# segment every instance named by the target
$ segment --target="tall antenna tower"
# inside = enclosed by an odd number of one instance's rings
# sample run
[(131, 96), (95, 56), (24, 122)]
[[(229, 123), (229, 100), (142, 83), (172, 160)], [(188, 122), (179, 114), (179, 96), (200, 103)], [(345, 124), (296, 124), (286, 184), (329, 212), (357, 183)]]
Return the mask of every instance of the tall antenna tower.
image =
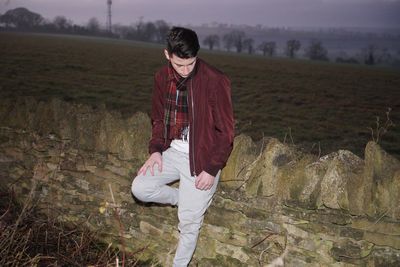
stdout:
[(107, 31), (110, 33), (112, 33), (112, 22), (111, 20), (112, 14), (111, 12), (112, 0), (107, 0), (107, 24), (106, 22)]

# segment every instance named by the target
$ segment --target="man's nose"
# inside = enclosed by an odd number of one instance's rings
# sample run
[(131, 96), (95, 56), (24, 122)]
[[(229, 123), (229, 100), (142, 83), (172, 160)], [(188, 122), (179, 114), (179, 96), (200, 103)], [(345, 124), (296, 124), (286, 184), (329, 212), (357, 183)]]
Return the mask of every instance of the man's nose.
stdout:
[(189, 66), (184, 66), (183, 69), (183, 73), (184, 75), (188, 75), (190, 73), (190, 69)]

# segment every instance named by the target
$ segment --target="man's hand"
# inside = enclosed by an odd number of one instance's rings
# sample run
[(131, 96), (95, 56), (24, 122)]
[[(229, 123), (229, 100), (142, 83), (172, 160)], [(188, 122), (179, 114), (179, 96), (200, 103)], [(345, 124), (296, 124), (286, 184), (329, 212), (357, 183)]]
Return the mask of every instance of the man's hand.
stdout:
[(211, 175), (204, 171), (203, 171), (196, 177), (195, 181), (195, 185), (197, 189), (202, 190), (209, 190), (213, 186), (215, 177)]
[(162, 157), (160, 153), (158, 152), (154, 152), (139, 170), (138, 173), (138, 175), (143, 173), (143, 175), (146, 175), (147, 169), (150, 168), (150, 171), (151, 175), (154, 175), (154, 165), (157, 164), (159, 172), (163, 171), (162, 170)]

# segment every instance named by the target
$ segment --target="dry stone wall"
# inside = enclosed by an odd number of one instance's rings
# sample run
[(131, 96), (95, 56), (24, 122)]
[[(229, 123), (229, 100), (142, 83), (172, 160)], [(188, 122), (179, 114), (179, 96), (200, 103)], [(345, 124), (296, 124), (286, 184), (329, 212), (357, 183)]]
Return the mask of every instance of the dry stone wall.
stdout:
[[(304, 154), (292, 146), (284, 144), (273, 138), (265, 138), (255, 144), (247, 135), (236, 136), (233, 152), (223, 173), (214, 201), (207, 213), (195, 255), (190, 266), (400, 266), (400, 162), (381, 149), (377, 143), (367, 143), (364, 160), (349, 151), (340, 151), (321, 157)], [(43, 211), (65, 222), (70, 222), (98, 231), (100, 240), (124, 247), (142, 259), (170, 267), (178, 236), (176, 208), (140, 203), (134, 200), (130, 192), (131, 181), (137, 169), (147, 157), (147, 143), (150, 136), (150, 121), (146, 114), (139, 113), (124, 119), (120, 114), (108, 111), (103, 107), (96, 108), (55, 100), (44, 103), (29, 97), (11, 100), (3, 99), (0, 103), (0, 185), (2, 190), (13, 189), (21, 201), (37, 201)]]

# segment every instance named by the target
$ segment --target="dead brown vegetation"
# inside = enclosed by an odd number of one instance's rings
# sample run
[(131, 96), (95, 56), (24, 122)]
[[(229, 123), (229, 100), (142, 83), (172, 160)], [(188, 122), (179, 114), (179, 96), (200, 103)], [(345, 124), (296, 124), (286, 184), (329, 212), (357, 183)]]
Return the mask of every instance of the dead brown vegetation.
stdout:
[(16, 201), (15, 195), (12, 189), (0, 190), (0, 266), (143, 266), (141, 262), (132, 255), (125, 255), (125, 252), (109, 244), (100, 243), (96, 238), (97, 233), (83, 228), (81, 223), (63, 223), (56, 219), (56, 216), (52, 217), (46, 216), (35, 203), (34, 197), (35, 187), (33, 187), (29, 195), (22, 205)]

